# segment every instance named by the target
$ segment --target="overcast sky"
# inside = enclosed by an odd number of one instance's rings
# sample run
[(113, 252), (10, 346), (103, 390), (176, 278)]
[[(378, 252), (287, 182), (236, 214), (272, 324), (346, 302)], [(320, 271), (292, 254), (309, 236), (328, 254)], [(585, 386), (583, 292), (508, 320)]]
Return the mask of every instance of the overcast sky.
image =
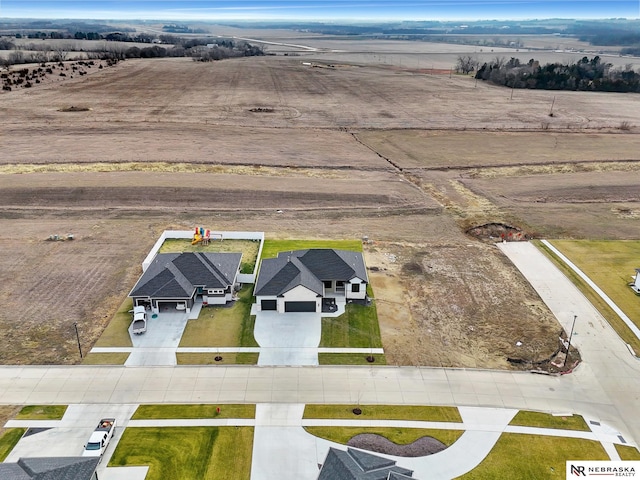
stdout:
[(592, 0), (366, 0), (230, 0), (224, 1), (198, 0), (135, 0), (131, 1), (95, 0), (0, 0), (0, 17), (128, 19), (223, 20), (315, 20), (321, 21), (370, 20), (467, 20), (500, 19), (571, 18), (612, 18), (616, 17), (640, 18), (640, 0), (624, 1)]

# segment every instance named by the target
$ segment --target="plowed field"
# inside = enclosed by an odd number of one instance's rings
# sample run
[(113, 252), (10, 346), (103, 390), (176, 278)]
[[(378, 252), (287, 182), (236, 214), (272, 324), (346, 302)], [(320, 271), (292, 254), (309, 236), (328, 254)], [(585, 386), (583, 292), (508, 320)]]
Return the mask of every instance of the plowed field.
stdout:
[[(206, 64), (183, 59), (130, 60), (84, 77), (1, 94), (0, 215), (0, 363), (72, 363), (79, 360), (73, 324), (77, 323), (84, 352), (91, 347), (138, 277), (142, 260), (162, 230), (203, 225), (211, 229), (265, 231), (268, 236), (296, 238), (371, 238), (365, 249), (376, 296), (385, 350), (390, 363), (512, 368), (505, 359), (521, 351), (526, 360), (546, 357), (556, 348), (559, 325), (510, 263), (491, 246), (464, 233), (468, 227), (490, 222), (506, 222), (529, 232), (609, 238), (637, 236), (638, 182), (636, 125), (640, 125), (640, 105), (633, 95), (530, 91), (511, 92), (462, 77), (425, 74), (373, 64), (303, 65), (298, 57), (241, 58)], [(49, 235), (75, 234), (72, 241), (47, 241)], [(554, 117), (547, 116), (555, 94)], [(528, 347), (514, 352), (517, 340)], [(85, 111), (61, 111), (79, 105)]]

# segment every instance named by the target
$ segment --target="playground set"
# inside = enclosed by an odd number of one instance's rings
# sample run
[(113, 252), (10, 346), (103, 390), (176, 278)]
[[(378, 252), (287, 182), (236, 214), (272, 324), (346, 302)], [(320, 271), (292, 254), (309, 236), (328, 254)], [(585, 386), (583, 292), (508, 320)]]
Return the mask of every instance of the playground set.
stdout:
[(200, 243), (203, 245), (208, 245), (210, 240), (218, 240), (222, 241), (223, 238), (221, 233), (212, 233), (209, 229), (205, 229), (202, 227), (195, 227), (194, 234), (191, 243), (193, 245)]

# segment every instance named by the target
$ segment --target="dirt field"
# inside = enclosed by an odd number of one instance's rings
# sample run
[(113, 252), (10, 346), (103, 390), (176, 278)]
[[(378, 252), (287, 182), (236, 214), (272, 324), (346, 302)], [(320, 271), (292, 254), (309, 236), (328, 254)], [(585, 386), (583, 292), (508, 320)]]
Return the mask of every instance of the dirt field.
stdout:
[[(203, 64), (181, 59), (130, 61), (80, 78), (1, 95), (0, 114), (11, 120), (0, 125), (3, 153), (0, 162), (0, 304), (0, 363), (73, 363), (79, 360), (73, 323), (77, 322), (84, 352), (88, 351), (139, 275), (141, 262), (162, 229), (189, 229), (196, 225), (225, 230), (262, 230), (277, 238), (371, 238), (365, 250), (376, 295), (385, 349), (389, 363), (511, 368), (505, 358), (541, 359), (555, 350), (560, 327), (520, 275), (486, 239), (464, 234), (467, 228), (491, 222), (506, 223), (530, 233), (609, 238), (637, 235), (638, 181), (636, 128), (640, 125), (639, 100), (631, 95), (575, 93), (558, 93), (552, 126), (543, 131), (553, 93), (518, 90), (510, 101), (508, 91), (456, 77), (425, 75), (373, 66), (307, 67), (297, 57), (264, 57)], [(75, 234), (74, 241), (47, 241), (50, 234)], [(59, 111), (72, 105), (92, 108), (78, 113)], [(629, 121), (632, 130), (620, 132), (621, 121)]]

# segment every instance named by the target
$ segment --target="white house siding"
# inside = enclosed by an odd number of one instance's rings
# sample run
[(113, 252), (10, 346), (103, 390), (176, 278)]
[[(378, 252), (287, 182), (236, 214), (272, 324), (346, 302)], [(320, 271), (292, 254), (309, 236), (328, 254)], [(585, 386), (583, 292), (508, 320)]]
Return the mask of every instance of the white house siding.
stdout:
[(289, 302), (293, 301), (297, 302), (304, 301), (309, 302), (314, 301), (316, 304), (316, 310), (317, 312), (321, 311), (321, 306), (322, 298), (320, 297), (314, 292), (303, 286), (297, 286), (284, 294), (280, 297), (276, 298), (278, 302), (277, 307), (277, 311), (281, 313), (285, 313), (285, 302)]
[[(366, 290), (367, 284), (365, 281), (358, 278), (353, 278), (346, 286), (345, 291), (345, 295), (346, 299), (366, 299)], [(359, 284), (360, 288), (359, 292), (352, 292), (352, 284)]]

